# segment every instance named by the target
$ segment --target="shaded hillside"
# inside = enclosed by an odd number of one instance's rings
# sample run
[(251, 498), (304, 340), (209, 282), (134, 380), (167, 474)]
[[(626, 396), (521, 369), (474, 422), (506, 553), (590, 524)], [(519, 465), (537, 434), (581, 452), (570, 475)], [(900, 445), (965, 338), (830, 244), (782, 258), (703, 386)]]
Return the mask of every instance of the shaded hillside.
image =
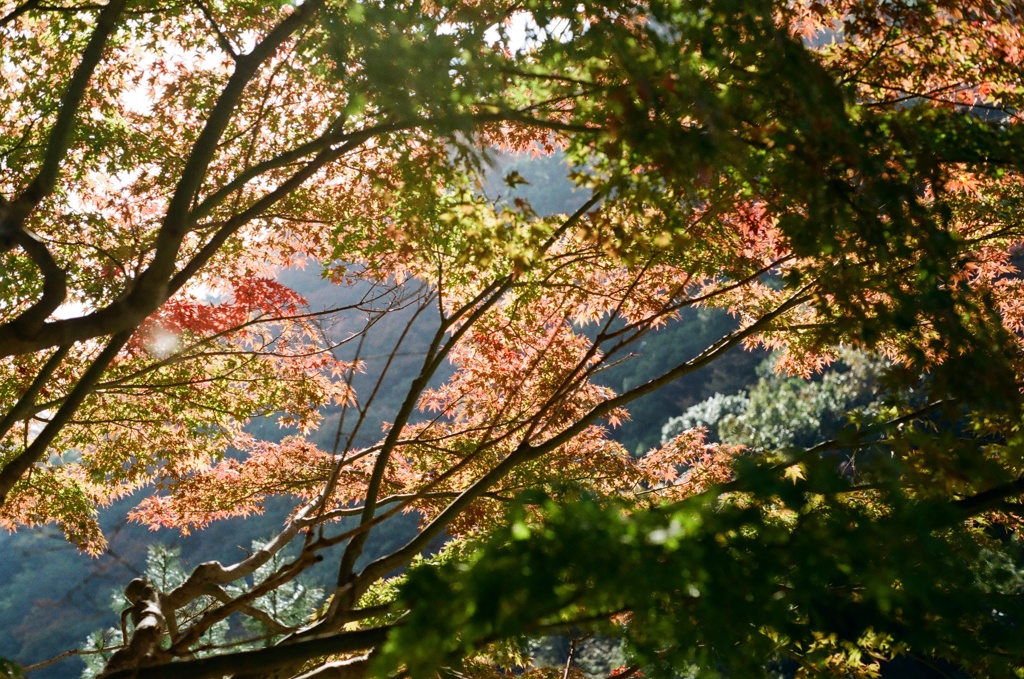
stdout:
[[(65, 542), (59, 531), (43, 528), (0, 537), (5, 556), (0, 562), (0, 657), (11, 657), (25, 664), (37, 663), (82, 644), (91, 631), (116, 624), (111, 595), (144, 570), (146, 546), (154, 541), (180, 546), (184, 563), (194, 566), (204, 561), (237, 559), (255, 539), (265, 538), (277, 529), (294, 504), (288, 497), (271, 501), (264, 517), (221, 521), (188, 538), (167, 530), (152, 534), (147, 527), (126, 523), (124, 518), (143, 493), (118, 502), (101, 513), (101, 523), (110, 541), (109, 550), (95, 560), (81, 554)], [(359, 407), (366, 409), (351, 445), (356, 448), (374, 444), (381, 436), (382, 424), (396, 411), (419, 367), (424, 351), (437, 326), (437, 316), (425, 311), (413, 322), (414, 306), (381, 316), (361, 341), (357, 333), (392, 299), (364, 284), (348, 286), (329, 283), (315, 267), (282, 271), (278, 280), (307, 298), (312, 311), (359, 305), (323, 322), (323, 333), (338, 345), (337, 356), (347, 359), (359, 357), (365, 369), (352, 377)], [(754, 379), (753, 367), (761, 356), (736, 350), (709, 368), (695, 373), (629, 408), (632, 418), (612, 434), (633, 453), (657, 444), (662, 422), (718, 391), (729, 392), (742, 388)], [(621, 392), (684, 360), (735, 325), (724, 312), (690, 310), (680, 319), (631, 348), (636, 357), (601, 374), (599, 381)], [(560, 157), (495, 156), (492, 180), (482, 189), (495, 199), (527, 198), (539, 214), (574, 211), (584, 199), (564, 177), (567, 170)], [(351, 409), (342, 421), (340, 407), (327, 407), (321, 427), (309, 436), (322, 450), (342, 450), (360, 416)], [(405, 514), (375, 530), (361, 559), (371, 560), (394, 549), (411, 535), (416, 517)], [(277, 440), (290, 433), (272, 416), (251, 423), (248, 430), (266, 440)], [(36, 679), (50, 679), (78, 675), (81, 661), (67, 660), (32, 673)], [(512, 188), (502, 180), (513, 172), (526, 181)], [(313, 577), (328, 582), (334, 573), (313, 570)], [(446, 367), (437, 379), (451, 374)]]

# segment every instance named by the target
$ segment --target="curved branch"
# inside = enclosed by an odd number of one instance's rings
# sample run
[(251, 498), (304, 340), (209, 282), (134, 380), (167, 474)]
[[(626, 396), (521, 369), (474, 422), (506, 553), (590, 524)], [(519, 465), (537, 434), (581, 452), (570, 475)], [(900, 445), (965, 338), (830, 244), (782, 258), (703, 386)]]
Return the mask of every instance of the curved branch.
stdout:
[(46, 319), (65, 301), (67, 294), (67, 272), (59, 266), (48, 249), (37, 235), (23, 226), (12, 234), (11, 243), (21, 247), (36, 265), (43, 277), (42, 297), (8, 324), (10, 331), (21, 335), (30, 336), (38, 333)]
[(62, 273), (49, 255), (32, 245), (22, 226), (33, 208), (53, 190), (61, 161), (69, 145), (77, 113), (90, 79), (127, 0), (112, 0), (99, 14), (96, 27), (62, 100), (56, 123), (51, 133), (42, 167), (34, 180), (17, 199), (0, 207), (0, 252), (17, 245), (28, 248), (29, 254), (42, 270), (46, 279), (43, 298), (21, 316), (0, 327), (0, 336), (6, 335), (0, 355), (12, 355), (134, 328), (167, 298), (168, 282), (174, 272), (181, 243), (193, 221), (190, 212), (207, 170), (215, 155), (219, 141), (230, 122), (244, 90), (266, 60), (319, 9), (325, 0), (308, 0), (277, 25), (250, 53), (238, 57), (235, 69), (210, 112), (204, 127), (192, 148), (171, 198), (155, 243), (153, 261), (135, 282), (134, 286), (121, 300), (89, 316), (52, 324), (64, 332), (60, 338), (49, 332), (43, 333), (45, 318), (63, 302), (65, 286)]
[(18, 5), (7, 14), (0, 19), (0, 28), (14, 21), (23, 14), (33, 9), (39, 5), (42, 0), (28, 0)]
[(178, 679), (185, 677), (196, 679), (253, 673), (263, 676), (270, 670), (286, 667), (314, 658), (335, 654), (358, 652), (377, 647), (385, 641), (393, 626), (375, 628), (348, 632), (286, 644), (269, 648), (225, 654), (201, 659), (181, 661), (141, 668), (120, 670), (102, 674), (103, 679)]
[(227, 584), (250, 575), (267, 563), (297, 535), (303, 526), (303, 521), (319, 504), (319, 498), (314, 500), (298, 511), (280, 532), (260, 549), (238, 563), (225, 567), (219, 562), (213, 561), (200, 564), (184, 582), (165, 596), (167, 605), (176, 610), (186, 605), (196, 598), (203, 595), (207, 587), (211, 585)]
[[(329, 132), (295, 150), (294, 154), (300, 157), (317, 148), (323, 149), (278, 187), (226, 222), (186, 264), (175, 272), (180, 243), (197, 219), (229, 195), (219, 190), (198, 206), (191, 207), (205, 172), (230, 113), (227, 103), (238, 99), (247, 80), (241, 76), (253, 70), (255, 56), (266, 59), (269, 37), (252, 52), (239, 58), (239, 68), (229, 81), (196, 144), (169, 205), (155, 243), (155, 255), (150, 265), (118, 299), (105, 307), (83, 316), (45, 323), (32, 333), (13, 333), (13, 322), (0, 326), (0, 357), (33, 352), (59, 345), (111, 334), (137, 326), (202, 268), (238, 229), (260, 216), (327, 165), (376, 136), (407, 129), (443, 127), (451, 122), (441, 119), (406, 120), (380, 124), (346, 134)], [(558, 122), (502, 110), (473, 116), (471, 123), (479, 125), (507, 121), (558, 131), (566, 126)], [(294, 17), (325, 0), (309, 0), (274, 30), (272, 36)], [(277, 167), (285, 157), (292, 158), (291, 151), (258, 167), (269, 169)], [(239, 187), (252, 178), (247, 174), (233, 179), (232, 186)], [(338, 138), (340, 145), (323, 147), (323, 143)], [(297, 19), (288, 29), (293, 31), (302, 24)], [(8, 211), (0, 202), (0, 217)], [(0, 218), (0, 244), (4, 237)]]
[(16, 422), (32, 415), (35, 411), (35, 401), (43, 388), (66, 356), (70, 347), (66, 345), (58, 348), (39, 371), (31, 384), (18, 401), (0, 420), (0, 440), (7, 434)]
[[(264, 624), (269, 631), (275, 634), (286, 634), (294, 631), (294, 628), (285, 625), (274, 618), (267, 612), (253, 605), (246, 604), (237, 608), (240, 612)], [(204, 589), (204, 593), (210, 596), (223, 604), (231, 604), (235, 601), (228, 593), (219, 587), (211, 584)]]
[[(60, 166), (70, 145), (80, 107), (93, 74), (101, 58), (127, 0), (112, 0), (98, 13), (96, 25), (79, 62), (61, 99), (55, 123), (49, 134), (41, 165), (35, 177), (15, 199), (0, 205), (0, 252), (5, 252), (17, 246), (21, 247), (40, 270), (44, 281), (42, 298), (4, 327), (17, 335), (35, 335), (47, 317), (63, 303), (67, 295), (66, 273), (58, 264), (40, 239), (25, 227), (25, 222), (38, 204), (54, 190), (59, 174)], [(30, 8), (33, 3), (27, 3), (8, 16)]]

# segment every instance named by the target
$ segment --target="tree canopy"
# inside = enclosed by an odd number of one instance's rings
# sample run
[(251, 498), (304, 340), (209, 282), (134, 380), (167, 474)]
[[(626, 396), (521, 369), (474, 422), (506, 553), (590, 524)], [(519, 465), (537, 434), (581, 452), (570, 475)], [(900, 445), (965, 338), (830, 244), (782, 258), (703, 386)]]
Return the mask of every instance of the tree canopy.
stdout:
[[(54, 522), (84, 551), (104, 550), (97, 510), (138, 492), (133, 521), (193, 532), (219, 519), (261, 512), (268, 496), (292, 496), (297, 506), (278, 533), (237, 563), (205, 562), (172, 582), (143, 577), (127, 585), (123, 635), (103, 677), (494, 674), (523, 661), (515, 646), (523, 637), (583, 626), (624, 637), (631, 663), (621, 673), (758, 675), (782, 664), (803, 675), (871, 675), (897, 655), (994, 676), (1024, 674), (1018, 521), (1024, 484), (1021, 389), (1024, 306), (1020, 274), (1024, 73), (1019, 3), (1013, 0), (842, 2), (746, 0), (432, 2), (147, 0), (4, 3), (0, 16), (0, 522), (8, 530)], [(716, 442), (692, 428), (636, 458), (613, 439), (632, 402), (709, 365), (739, 345), (779, 350), (777, 369), (808, 377), (852, 347), (888, 358), (886, 397), (812, 445), (765, 435), (756, 446)], [(737, 325), (656, 376), (614, 392), (600, 377), (690, 308), (728, 309)], [(564, 214), (547, 215), (513, 192), (528, 177), (508, 172), (504, 196), (482, 190), (494, 151), (566, 155), (579, 200)], [(326, 557), (337, 573), (323, 606), (278, 620), (260, 604)], [(426, 348), (380, 434), (364, 445), (369, 413), (414, 333), (427, 332)], [(275, 278), (284, 267), (316, 266), (340, 290), (334, 307), (318, 308)], [(363, 558), (371, 530), (398, 512), (415, 513), (421, 528), (408, 542), (373, 560)], [(329, 450), (309, 440), (327, 405), (342, 412)], [(408, 324), (391, 347), (373, 346), (371, 328), (396, 315)], [(289, 437), (264, 441), (246, 424), (276, 412)], [(388, 356), (369, 389), (354, 389), (354, 377), (380, 352)], [(258, 625), (211, 648), (205, 640), (242, 617)], [(855, 474), (838, 462), (861, 450)]]

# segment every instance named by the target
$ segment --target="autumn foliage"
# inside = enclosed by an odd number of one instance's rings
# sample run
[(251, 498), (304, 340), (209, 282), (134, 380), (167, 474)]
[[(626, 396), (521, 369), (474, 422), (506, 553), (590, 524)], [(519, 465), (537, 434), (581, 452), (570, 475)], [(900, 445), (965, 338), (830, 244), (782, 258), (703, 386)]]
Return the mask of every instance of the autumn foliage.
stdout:
[[(1019, 4), (1010, 0), (847, 2), (741, 0), (614, 2), (253, 2), (119, 0), (61, 8), (30, 0), (0, 10), (0, 526), (12, 531), (55, 522), (83, 551), (103, 552), (97, 511), (137, 492), (132, 521), (189, 532), (224, 518), (261, 513), (269, 496), (292, 497), (296, 509), (267, 545), (235, 564), (203, 563), (169, 592), (144, 582), (131, 591), (131, 635), (108, 663), (106, 676), (361, 676), (367, 672), (426, 675), (448, 666), (481, 677), (511, 663), (508, 641), (587, 624), (625, 638), (633, 661), (618, 676), (684, 671), (757, 673), (783, 660), (801, 675), (871, 676), (896, 655), (917, 656), (982, 673), (1024, 672), (1024, 651), (1010, 632), (1021, 610), (1016, 543), (1024, 474), (1020, 433), (1024, 300), (1020, 273), (1024, 73)], [(810, 377), (851, 345), (892, 359), (890, 401), (812, 448), (757, 451), (711, 442), (693, 429), (638, 457), (613, 438), (632, 402), (708, 365), (739, 345), (778, 350), (780, 369)], [(202, 649), (202, 634), (298, 576), (326, 553), (338, 561), (328, 602), (258, 650)], [(427, 323), (429, 339), (417, 372), (374, 443), (359, 444), (379, 389), (354, 390), (373, 325), (388, 315)], [(656, 377), (616, 393), (600, 377), (692, 308), (728, 310), (736, 329)], [(565, 155), (583, 199), (567, 214), (544, 215), (510, 192), (489, 196), (482, 188), (495, 152)], [(274, 278), (293, 267), (314, 267), (341, 289), (367, 290), (359, 302), (317, 308)], [(361, 559), (371, 529), (397, 513), (414, 513), (421, 528), (407, 544), (368, 563)], [(327, 409), (342, 415), (331, 451), (309, 441)], [(274, 413), (288, 433), (282, 441), (261, 440), (246, 425)], [(444, 539), (447, 551), (415, 567), (401, 593), (390, 577)], [(297, 555), (272, 573), (259, 569), (291, 546)], [(891, 544), (894, 556), (872, 564), (867, 545)], [(865, 461), (853, 477), (837, 464), (858, 450)], [(206, 596), (202, 614), (177, 619)], [(989, 650), (962, 639), (992, 638)]]

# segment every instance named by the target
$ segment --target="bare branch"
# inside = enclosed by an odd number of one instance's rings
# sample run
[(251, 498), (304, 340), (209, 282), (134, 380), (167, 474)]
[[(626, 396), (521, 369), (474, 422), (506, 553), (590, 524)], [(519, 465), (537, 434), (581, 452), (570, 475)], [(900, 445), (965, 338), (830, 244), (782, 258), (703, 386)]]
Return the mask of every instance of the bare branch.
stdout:
[[(255, 606), (246, 604), (237, 607), (240, 612), (264, 624), (271, 633), (278, 634), (286, 634), (294, 631), (294, 628), (287, 626), (273, 618), (269, 613)], [(234, 600), (229, 594), (219, 587), (211, 584), (204, 589), (204, 593), (212, 597), (223, 604), (233, 604)]]
[(309, 658), (362, 651), (379, 646), (386, 638), (392, 627), (387, 626), (330, 635), (257, 650), (229, 653), (201, 659), (181, 661), (147, 667), (114, 671), (102, 675), (103, 679), (179, 679), (184, 676), (193, 679), (203, 679), (207, 677), (220, 677), (226, 674), (238, 675), (251, 672), (264, 674), (268, 671), (301, 663)]
[(39, 5), (41, 0), (27, 0), (27, 1), (18, 5), (11, 11), (0, 19), (0, 28), (14, 21), (19, 17), (29, 11), (35, 8)]
[(70, 657), (100, 654), (117, 650), (117, 646), (85, 650), (79, 649), (72, 649), (61, 653), (49, 659), (22, 667), (23, 671), (27, 673), (50, 666)]

